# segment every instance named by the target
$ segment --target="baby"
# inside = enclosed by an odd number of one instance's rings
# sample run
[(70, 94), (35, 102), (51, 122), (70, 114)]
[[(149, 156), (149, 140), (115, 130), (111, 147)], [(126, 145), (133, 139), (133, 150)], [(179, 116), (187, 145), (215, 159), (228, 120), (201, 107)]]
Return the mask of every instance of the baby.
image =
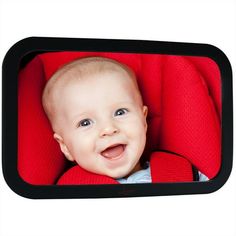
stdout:
[(121, 182), (128, 177), (135, 173), (139, 173), (143, 171), (140, 162), (140, 158), (144, 150), (146, 139), (147, 124), (146, 120), (148, 109), (143, 103), (134, 72), (125, 65), (111, 59), (99, 57), (89, 57), (78, 59), (60, 68), (49, 80), (43, 92), (42, 101), (44, 109), (52, 126), (55, 140), (59, 143), (61, 150), (69, 161), (75, 161), (79, 166), (90, 172), (111, 177)]

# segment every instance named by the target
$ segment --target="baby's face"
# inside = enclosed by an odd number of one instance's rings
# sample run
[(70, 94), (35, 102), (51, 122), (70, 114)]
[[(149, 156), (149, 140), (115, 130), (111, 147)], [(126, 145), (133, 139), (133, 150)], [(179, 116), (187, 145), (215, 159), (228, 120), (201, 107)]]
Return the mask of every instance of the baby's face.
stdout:
[(107, 72), (90, 76), (67, 86), (62, 92), (59, 100), (58, 111), (60, 131), (54, 135), (60, 145), (61, 149), (69, 160), (74, 160), (83, 168), (91, 172), (116, 178), (124, 177), (130, 173), (137, 165), (145, 147), (147, 126), (146, 121), (147, 107), (143, 106), (137, 95), (138, 93), (136, 88), (126, 73), (114, 72)]

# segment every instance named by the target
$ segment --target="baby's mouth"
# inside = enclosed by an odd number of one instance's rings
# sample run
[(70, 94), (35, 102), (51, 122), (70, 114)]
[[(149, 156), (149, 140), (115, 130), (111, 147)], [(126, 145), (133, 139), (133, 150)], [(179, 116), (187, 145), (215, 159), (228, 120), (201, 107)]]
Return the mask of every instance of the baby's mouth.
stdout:
[(101, 155), (106, 158), (112, 160), (112, 159), (116, 159), (118, 157), (124, 152), (126, 145), (122, 144), (114, 144), (116, 145), (112, 145), (101, 152)]

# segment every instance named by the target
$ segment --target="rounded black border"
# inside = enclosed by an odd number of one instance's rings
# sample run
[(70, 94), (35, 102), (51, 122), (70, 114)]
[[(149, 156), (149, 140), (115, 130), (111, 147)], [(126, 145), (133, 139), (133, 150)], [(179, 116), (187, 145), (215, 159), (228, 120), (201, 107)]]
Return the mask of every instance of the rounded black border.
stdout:
[[(226, 56), (221, 50), (214, 46), (206, 44), (184, 43), (154, 41), (132, 40), (100, 39), (90, 39), (34, 37), (30, 37), (22, 40), (13, 45), (7, 53), (4, 59), (2, 67), (2, 165), (4, 178), (11, 189), (18, 194), (24, 197), (36, 199), (47, 199), (51, 198), (55, 199), (64, 198), (92, 198), (125, 197), (150, 196), (210, 193), (215, 191), (222, 187), (229, 177), (232, 168), (233, 152), (233, 110), (232, 87), (232, 71), (230, 63)], [(63, 186), (49, 185), (32, 185), (26, 182), (19, 176), (17, 168), (17, 107), (17, 79), (20, 62), (25, 55), (36, 52), (47, 52), (50, 51), (77, 51), (139, 53), (197, 56), (209, 57), (217, 63), (221, 74), (222, 88), (222, 163), (221, 168), (217, 176), (212, 180), (205, 182), (169, 183), (134, 184), (118, 185), (68, 185)]]

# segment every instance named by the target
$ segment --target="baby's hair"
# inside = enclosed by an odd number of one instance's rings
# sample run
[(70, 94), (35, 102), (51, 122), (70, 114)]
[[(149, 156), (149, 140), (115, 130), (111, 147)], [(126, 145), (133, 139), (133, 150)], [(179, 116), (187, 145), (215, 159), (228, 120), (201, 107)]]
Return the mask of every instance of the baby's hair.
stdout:
[[(44, 89), (42, 97), (42, 101), (43, 107), (52, 125), (53, 124), (52, 120), (55, 113), (56, 108), (54, 102), (56, 99), (55, 91), (56, 92), (58, 88), (62, 88), (68, 84), (82, 79), (95, 74), (96, 73), (111, 72), (118, 72), (122, 71), (127, 74), (129, 78), (130, 78), (137, 89), (139, 91), (138, 85), (136, 79), (135, 73), (126, 65), (116, 61), (112, 59), (101, 57), (86, 57), (84, 58), (80, 58), (73, 61), (64, 65), (55, 72), (51, 77), (47, 83)], [(140, 97), (141, 99), (141, 94)]]
[(121, 69), (128, 74), (131, 78), (135, 78), (135, 75), (133, 71), (127, 66), (126, 65), (114, 60), (109, 58), (99, 57), (86, 57), (84, 58), (80, 58), (66, 64), (57, 70), (50, 79), (50, 80), (54, 80), (54, 78), (57, 78), (68, 72), (73, 74), (75, 71), (78, 79), (78, 74), (80, 78), (84, 76), (93, 74), (98, 72), (111, 71), (120, 71), (120, 68)]

